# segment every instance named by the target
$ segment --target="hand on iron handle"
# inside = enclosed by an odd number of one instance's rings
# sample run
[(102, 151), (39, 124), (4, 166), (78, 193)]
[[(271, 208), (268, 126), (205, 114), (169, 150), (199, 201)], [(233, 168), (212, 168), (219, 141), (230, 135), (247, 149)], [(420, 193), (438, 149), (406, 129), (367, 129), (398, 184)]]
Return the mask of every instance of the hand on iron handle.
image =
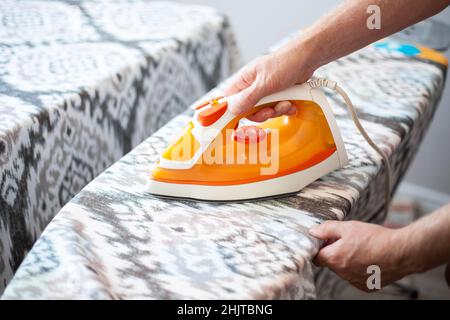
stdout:
[[(301, 56), (292, 53), (291, 48), (287, 47), (267, 55), (262, 56), (251, 62), (240, 70), (231, 80), (224, 93), (226, 97), (237, 94), (230, 104), (231, 111), (235, 114), (241, 114), (248, 111), (261, 99), (266, 96), (284, 89), (297, 83), (302, 83), (308, 80), (311, 76), (314, 70), (311, 68), (306, 68), (307, 64)], [(288, 101), (282, 101), (272, 108), (265, 108), (248, 117), (251, 121), (261, 122), (271, 118), (295, 113), (295, 107)]]
[[(227, 97), (238, 93), (236, 101), (229, 105), (231, 110), (234, 114), (240, 114), (248, 111), (263, 97), (281, 90), (298, 83), (303, 83), (309, 79), (317, 68), (398, 31), (419, 21), (438, 13), (450, 4), (450, 0), (429, 1), (417, 0), (400, 0), (396, 1), (382, 0), (347, 0), (317, 21), (300, 35), (294, 38), (280, 49), (268, 55), (260, 57), (243, 68), (233, 79), (224, 93)], [(292, 112), (289, 104), (284, 103), (272, 108), (265, 108), (248, 118), (255, 121), (263, 121), (269, 118)], [(367, 8), (373, 4), (384, 9), (382, 28), (373, 30), (365, 27), (367, 22)]]

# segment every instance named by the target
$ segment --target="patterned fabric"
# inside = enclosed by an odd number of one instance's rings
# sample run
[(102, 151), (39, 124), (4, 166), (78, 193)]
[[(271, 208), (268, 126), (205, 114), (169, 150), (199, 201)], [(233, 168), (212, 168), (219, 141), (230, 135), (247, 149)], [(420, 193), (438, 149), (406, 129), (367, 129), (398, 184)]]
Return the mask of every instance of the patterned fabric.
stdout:
[[(314, 272), (311, 261), (321, 243), (308, 235), (308, 228), (327, 219), (356, 219), (375, 222), (383, 219), (384, 195), (384, 171), (380, 158), (364, 141), (355, 128), (339, 98), (329, 92), (329, 97), (349, 155), (349, 165), (327, 175), (305, 188), (295, 196), (263, 201), (221, 204), (158, 199), (146, 193), (146, 185), (153, 165), (168, 142), (189, 119), (192, 110), (175, 118), (98, 177), (61, 210), (34, 246), (5, 292), (3, 298), (131, 299), (136, 298), (182, 299), (230, 299), (234, 298), (269, 299), (277, 298), (308, 299), (317, 297), (314, 275), (320, 290), (331, 290), (324, 272)], [(321, 68), (316, 74), (338, 81), (350, 94), (365, 127), (378, 145), (389, 154), (396, 184), (400, 180), (415, 153), (436, 109), (444, 84), (446, 68), (432, 62), (371, 46)], [(209, 95), (218, 95), (219, 87)]]
[(106, 1), (17, 1), (1, 0), (0, 5), (0, 293), (36, 239), (61, 207), (95, 177), (173, 117), (183, 111), (196, 99), (215, 86), (235, 69), (238, 57), (234, 39), (226, 18), (212, 9), (171, 3), (127, 0)]

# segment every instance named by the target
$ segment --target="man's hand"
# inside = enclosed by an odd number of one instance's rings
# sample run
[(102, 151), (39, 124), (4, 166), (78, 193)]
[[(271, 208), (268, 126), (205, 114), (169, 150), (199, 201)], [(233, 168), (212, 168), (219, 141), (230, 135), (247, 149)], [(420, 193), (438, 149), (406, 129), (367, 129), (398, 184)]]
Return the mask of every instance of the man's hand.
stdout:
[[(297, 83), (302, 83), (308, 80), (311, 76), (314, 70), (313, 64), (306, 62), (309, 56), (306, 52), (307, 50), (300, 55), (295, 53), (288, 45), (275, 52), (258, 58), (244, 67), (233, 77), (225, 90), (224, 95), (227, 96), (235, 95), (230, 104), (230, 110), (235, 114), (241, 114), (250, 110), (261, 99), (266, 96), (284, 89)], [(295, 113), (295, 107), (288, 101), (282, 101), (273, 108), (265, 108), (248, 117), (251, 121), (261, 122), (271, 118)]]
[(352, 221), (343, 222), (333, 221), (327, 221), (310, 229), (310, 234), (317, 238), (326, 241), (324, 246), (318, 253), (314, 261), (315, 265), (325, 266), (333, 271), (339, 276), (361, 290), (369, 291), (366, 282), (369, 276), (367, 272), (367, 267), (371, 265), (376, 265), (380, 267), (381, 273), (381, 285), (384, 286), (400, 279), (407, 274), (411, 272), (406, 253), (404, 250), (403, 238), (398, 230), (385, 228), (380, 226), (367, 223)]

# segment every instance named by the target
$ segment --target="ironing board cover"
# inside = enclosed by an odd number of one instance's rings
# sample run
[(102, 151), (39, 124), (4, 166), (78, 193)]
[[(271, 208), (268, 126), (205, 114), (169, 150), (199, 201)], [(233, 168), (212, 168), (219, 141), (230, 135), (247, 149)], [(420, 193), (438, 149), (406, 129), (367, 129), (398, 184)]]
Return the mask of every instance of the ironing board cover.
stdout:
[(232, 32), (225, 17), (211, 8), (163, 2), (152, 2), (136, 0), (100, 1), (2, 1), (0, 3), (0, 293), (38, 236), (61, 207), (95, 177), (168, 121), (183, 111), (196, 99), (215, 86), (235, 69), (238, 57)]
[[(231, 299), (235, 298), (266, 299), (280, 298), (299, 299), (316, 297), (312, 259), (321, 244), (308, 234), (308, 228), (325, 220), (347, 218), (372, 221), (381, 220), (384, 203), (384, 170), (380, 159), (357, 132), (338, 97), (330, 93), (329, 98), (349, 154), (349, 165), (316, 181), (293, 197), (236, 204), (220, 204), (158, 199), (145, 192), (152, 165), (170, 140), (189, 119), (190, 111), (175, 118), (98, 177), (65, 206), (47, 228), (26, 258), (2, 298), (57, 298), (122, 299), (145, 298), (170, 299)], [(402, 51), (402, 46), (388, 41), (385, 46), (371, 46), (321, 68), (316, 74), (338, 81), (351, 96), (364, 126), (378, 145), (389, 155), (394, 172), (394, 182), (398, 182), (408, 166), (431, 120), (443, 89), (446, 69), (444, 65)], [(211, 92), (210, 96), (217, 95), (220, 88)]]

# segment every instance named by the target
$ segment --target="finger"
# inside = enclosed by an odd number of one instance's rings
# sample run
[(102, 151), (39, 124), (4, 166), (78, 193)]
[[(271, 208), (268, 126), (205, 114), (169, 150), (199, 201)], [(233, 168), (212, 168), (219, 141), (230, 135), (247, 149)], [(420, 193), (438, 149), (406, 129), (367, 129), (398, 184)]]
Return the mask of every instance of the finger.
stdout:
[(244, 81), (240, 72), (234, 76), (232, 78), (228, 84), (223, 91), (225, 96), (230, 96), (236, 94), (245, 89), (249, 87), (249, 84)]
[(325, 267), (330, 267), (332, 266), (331, 262), (335, 253), (336, 247), (335, 243), (331, 245), (327, 246), (319, 250), (313, 261), (314, 264), (318, 266)]
[(281, 116), (288, 113), (292, 107), (292, 103), (289, 101), (282, 101), (278, 103), (272, 108), (266, 108), (262, 109), (255, 113), (247, 117), (250, 120), (256, 122), (263, 122), (270, 118), (273, 118)]
[(309, 233), (313, 236), (317, 238), (322, 240), (333, 239), (337, 239), (341, 238), (342, 234), (342, 224), (345, 222), (335, 221), (325, 221), (325, 222), (319, 225), (317, 225), (309, 229)]
[(255, 84), (252, 84), (251, 86), (245, 89), (234, 95), (229, 97), (228, 103), (230, 110), (233, 114), (238, 115), (246, 112), (253, 108), (256, 104), (264, 95), (263, 89)]
[(231, 78), (227, 83), (224, 92), (224, 96), (228, 96), (236, 94), (249, 87), (254, 82), (256, 74), (254, 70), (255, 69), (251, 67), (251, 63), (242, 68), (233, 76)]
[(289, 111), (292, 106), (292, 103), (289, 101), (279, 101), (274, 107), (275, 113), (273, 117), (276, 117), (284, 115)]
[(267, 107), (268, 108), (264, 108), (253, 114), (248, 116), (247, 118), (252, 121), (257, 122), (263, 122), (272, 117), (275, 115), (275, 111), (273, 108)]

